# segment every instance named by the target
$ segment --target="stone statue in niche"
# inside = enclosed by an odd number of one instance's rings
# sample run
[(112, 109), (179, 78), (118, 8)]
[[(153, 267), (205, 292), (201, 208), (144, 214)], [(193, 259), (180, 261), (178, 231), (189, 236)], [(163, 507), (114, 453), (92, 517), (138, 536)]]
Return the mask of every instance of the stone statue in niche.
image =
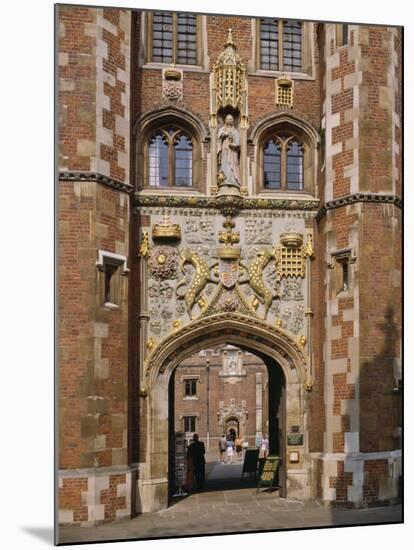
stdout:
[(219, 178), (221, 183), (241, 187), (240, 169), (239, 162), (240, 139), (240, 135), (234, 124), (234, 117), (229, 113), (225, 118), (224, 125), (218, 132), (218, 162)]

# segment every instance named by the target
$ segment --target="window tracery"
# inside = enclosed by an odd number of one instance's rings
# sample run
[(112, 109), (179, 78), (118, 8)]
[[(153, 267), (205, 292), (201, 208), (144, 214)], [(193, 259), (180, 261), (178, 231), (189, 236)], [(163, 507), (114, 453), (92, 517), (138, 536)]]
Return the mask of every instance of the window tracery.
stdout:
[(149, 137), (147, 144), (147, 172), (148, 176), (147, 181), (147, 185), (151, 187), (189, 187), (193, 186), (193, 139), (189, 134), (180, 128), (168, 127), (155, 130)]

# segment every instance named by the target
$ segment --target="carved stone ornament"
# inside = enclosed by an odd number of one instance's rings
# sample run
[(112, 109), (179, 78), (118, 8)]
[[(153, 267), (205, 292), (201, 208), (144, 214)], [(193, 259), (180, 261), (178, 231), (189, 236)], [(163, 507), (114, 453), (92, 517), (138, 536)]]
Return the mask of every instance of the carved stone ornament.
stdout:
[[(181, 252), (180, 265), (180, 269), (185, 275), (178, 283), (176, 289), (176, 294), (179, 299), (185, 298), (184, 299), (189, 317), (192, 319), (192, 309), (194, 305), (200, 297), (202, 291), (208, 282), (215, 282), (210, 275), (211, 268), (217, 265), (217, 261), (213, 266), (209, 266), (205, 260), (198, 254), (187, 248)], [(189, 284), (188, 275), (185, 270), (186, 264), (191, 264), (195, 270), (195, 275)], [(183, 295), (179, 289), (184, 286), (185, 287), (185, 291)]]
[(313, 257), (314, 253), (312, 243), (312, 235), (308, 232), (306, 245), (302, 245), (303, 241), (303, 236), (297, 233), (292, 232), (288, 232), (281, 235), (281, 245), (276, 246), (274, 250), (274, 254), (277, 266), (277, 271), (276, 280), (280, 282), (283, 277), (299, 277), (304, 278), (306, 271), (306, 258)]
[(152, 231), (152, 237), (155, 242), (165, 242), (176, 241), (181, 240), (181, 227), (177, 224), (171, 223), (168, 214), (165, 214), (161, 223), (154, 224)]
[(276, 106), (283, 106), (291, 108), (293, 107), (293, 89), (294, 83), (292, 79), (290, 79), (288, 75), (284, 75), (276, 80)]
[(162, 87), (163, 97), (171, 101), (182, 101), (183, 97), (183, 71), (174, 67), (170, 68), (164, 68), (163, 70)]
[(246, 70), (241, 58), (237, 52), (236, 47), (233, 41), (232, 31), (230, 28), (224, 50), (218, 57), (213, 67), (214, 81), (213, 89), (216, 96), (216, 105), (217, 109), (224, 107), (230, 106), (235, 109), (236, 108), (242, 109), (243, 95), (246, 91), (247, 87)]
[(150, 250), (150, 248), (148, 236), (148, 231), (142, 231), (140, 248), (139, 249), (139, 253), (140, 257), (145, 258), (147, 258), (149, 254)]
[(170, 246), (156, 246), (151, 250), (148, 261), (151, 275), (156, 279), (163, 280), (174, 278), (178, 267), (179, 257), (174, 247)]

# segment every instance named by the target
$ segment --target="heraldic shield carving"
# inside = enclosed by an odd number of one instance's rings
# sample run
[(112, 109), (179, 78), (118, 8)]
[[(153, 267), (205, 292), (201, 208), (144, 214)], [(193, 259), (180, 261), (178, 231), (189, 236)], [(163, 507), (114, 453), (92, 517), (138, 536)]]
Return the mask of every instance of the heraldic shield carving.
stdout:
[(238, 261), (227, 260), (221, 259), (219, 263), (219, 278), (222, 285), (227, 289), (233, 288), (236, 284), (239, 278), (239, 266)]

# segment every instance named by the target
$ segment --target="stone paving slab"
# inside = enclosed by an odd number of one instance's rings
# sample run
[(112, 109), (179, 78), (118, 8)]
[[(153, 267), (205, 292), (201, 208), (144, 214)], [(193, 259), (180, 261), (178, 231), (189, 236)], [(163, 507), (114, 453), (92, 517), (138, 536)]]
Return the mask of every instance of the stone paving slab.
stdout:
[[(354, 510), (328, 507), (318, 502), (279, 498), (278, 491), (268, 492), (262, 490), (258, 493), (251, 483), (249, 487), (240, 487), (241, 464), (227, 465), (217, 463), (208, 465), (208, 474), (205, 492), (199, 493), (195, 492), (182, 499), (173, 500), (169, 508), (158, 512), (143, 514), (135, 518), (92, 527), (64, 527), (59, 529), (60, 543), (119, 540), (132, 538), (139, 539), (178, 537), (183, 535), (232, 533), (236, 524), (239, 532), (265, 531), (297, 528), (396, 522), (402, 522), (401, 506), (397, 506)], [(215, 484), (221, 488), (218, 490), (210, 490)]]
[(313, 527), (398, 522), (402, 522), (402, 515), (401, 506), (391, 506), (380, 508), (373, 508), (354, 510), (340, 509), (318, 505), (308, 505), (302, 509), (299, 516), (296, 508), (292, 509), (287, 502), (287, 507), (269, 510), (246, 508), (242, 510), (235, 510), (232, 504), (212, 512), (194, 512), (194, 514), (172, 513), (171, 517), (165, 518), (165, 512), (144, 514), (129, 520), (122, 520), (109, 524), (92, 527), (72, 527), (60, 528), (60, 543), (96, 541), (133, 538), (141, 539), (171, 537), (183, 535), (204, 534), (214, 534), (234, 532), (234, 526), (237, 522), (239, 532), (287, 529), (306, 527)]

